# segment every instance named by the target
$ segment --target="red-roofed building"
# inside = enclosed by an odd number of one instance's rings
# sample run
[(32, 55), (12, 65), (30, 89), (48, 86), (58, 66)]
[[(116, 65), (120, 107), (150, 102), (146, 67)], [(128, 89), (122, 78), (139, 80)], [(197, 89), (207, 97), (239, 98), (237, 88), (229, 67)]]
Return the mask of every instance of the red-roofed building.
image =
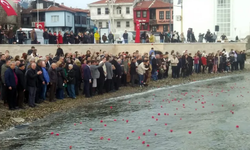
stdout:
[(173, 24), (173, 20), (171, 16), (173, 15), (173, 6), (171, 3), (167, 3), (160, 0), (153, 0), (149, 1), (144, 1), (138, 2), (134, 8), (134, 24), (137, 20), (140, 22), (141, 30), (146, 31), (159, 32), (163, 32), (170, 31), (170, 27), (172, 30)]

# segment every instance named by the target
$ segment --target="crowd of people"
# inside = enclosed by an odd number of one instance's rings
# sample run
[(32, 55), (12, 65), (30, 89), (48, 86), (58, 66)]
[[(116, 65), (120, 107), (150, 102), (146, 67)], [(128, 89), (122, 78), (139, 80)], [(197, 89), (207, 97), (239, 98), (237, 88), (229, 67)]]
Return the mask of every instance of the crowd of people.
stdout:
[(68, 98), (74, 99), (78, 96), (83, 95), (88, 98), (106, 93), (118, 91), (121, 86), (127, 86), (128, 84), (132, 87), (138, 86), (143, 87), (148, 85), (151, 80), (154, 81), (169, 77), (169, 70), (172, 69), (172, 78), (187, 77), (195, 73), (220, 73), (240, 70), (244, 69), (246, 59), (246, 55), (245, 51), (236, 51), (232, 50), (228, 53), (224, 50), (213, 53), (206, 54), (205, 51), (192, 54), (186, 50), (182, 54), (173, 50), (170, 54), (167, 51), (164, 55), (162, 52), (156, 51), (152, 48), (148, 53), (141, 55), (138, 50), (131, 54), (127, 52), (122, 52), (117, 55), (113, 55), (101, 50), (97, 52), (92, 52), (88, 50), (85, 55), (80, 55), (77, 51), (74, 53), (64, 53), (59, 44), (55, 56), (49, 54), (44, 57), (40, 56), (34, 46), (21, 56), (17, 55), (13, 58), (7, 49), (4, 54), (0, 54), (1, 59), (0, 63), (1, 83), (1, 97), (4, 102), (8, 106), (10, 110), (20, 109), (24, 109), (24, 103), (31, 107), (36, 107), (36, 104), (43, 103), (46, 99), (51, 102)]

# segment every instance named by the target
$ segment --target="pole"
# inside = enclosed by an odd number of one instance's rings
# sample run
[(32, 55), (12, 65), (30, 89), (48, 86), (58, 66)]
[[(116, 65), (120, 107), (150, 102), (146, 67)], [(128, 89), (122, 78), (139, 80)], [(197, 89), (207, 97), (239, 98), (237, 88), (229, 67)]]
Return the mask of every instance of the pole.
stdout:
[(39, 0), (37, 0), (37, 24), (36, 28), (39, 28), (39, 7), (38, 9), (39, 4)]
[(183, 33), (183, 1), (181, 1), (181, 33)]

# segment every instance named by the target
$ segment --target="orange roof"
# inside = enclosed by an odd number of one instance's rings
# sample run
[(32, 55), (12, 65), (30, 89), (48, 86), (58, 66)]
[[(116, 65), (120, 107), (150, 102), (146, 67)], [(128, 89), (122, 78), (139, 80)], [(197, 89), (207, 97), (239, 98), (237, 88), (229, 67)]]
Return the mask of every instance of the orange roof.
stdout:
[(162, 8), (169, 7), (173, 7), (173, 4), (164, 2), (159, 0), (157, 0), (154, 2), (153, 3), (150, 8)]
[(148, 9), (153, 2), (154, 1), (144, 1), (137, 3), (137, 4), (134, 9), (138, 9), (147, 8)]
[[(133, 0), (114, 0), (116, 4), (117, 3), (132, 3), (135, 1)], [(97, 1), (89, 4), (104, 4), (108, 1), (106, 0), (101, 0)]]

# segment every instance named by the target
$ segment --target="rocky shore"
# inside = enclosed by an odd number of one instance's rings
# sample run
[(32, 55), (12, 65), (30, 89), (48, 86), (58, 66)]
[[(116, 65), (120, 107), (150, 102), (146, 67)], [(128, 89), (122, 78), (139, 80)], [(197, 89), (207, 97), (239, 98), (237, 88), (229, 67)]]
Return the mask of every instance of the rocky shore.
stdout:
[(232, 75), (236, 75), (244, 73), (250, 72), (250, 65), (248, 64), (245, 69), (246, 70), (229, 73), (207, 74), (193, 74), (192, 76), (185, 78), (174, 79), (170, 78), (165, 79), (154, 82), (150, 82), (149, 86), (142, 88), (137, 87), (133, 88), (129, 86), (125, 87), (121, 87), (119, 91), (89, 98), (86, 98), (82, 96), (80, 96), (76, 99), (68, 99), (60, 100), (51, 103), (47, 101), (45, 103), (39, 104), (39, 106), (35, 108), (28, 108), (28, 107), (24, 110), (9, 111), (6, 107), (3, 106), (3, 102), (1, 100), (0, 105), (0, 131), (3, 131), (11, 127), (25, 123), (34, 121), (40, 119), (57, 112), (61, 112), (69, 110), (81, 106), (85, 106), (91, 103), (100, 101), (106, 99), (112, 98), (135, 93), (138, 93), (152, 89), (167, 86), (171, 86), (181, 84), (185, 84), (191, 82), (202, 80), (219, 77), (227, 76)]

